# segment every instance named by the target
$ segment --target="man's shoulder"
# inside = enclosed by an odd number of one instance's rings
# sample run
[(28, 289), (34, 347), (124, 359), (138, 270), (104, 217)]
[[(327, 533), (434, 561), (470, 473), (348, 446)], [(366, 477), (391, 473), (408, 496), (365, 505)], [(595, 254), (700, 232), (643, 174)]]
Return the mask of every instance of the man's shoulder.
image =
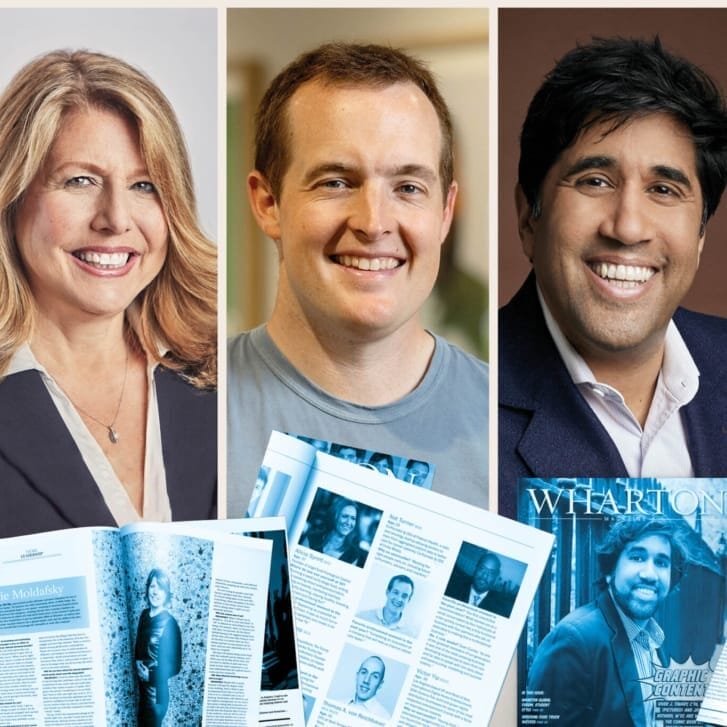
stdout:
[(373, 697), (366, 702), (357, 704), (355, 706), (362, 711), (367, 712), (376, 717), (388, 720), (391, 716), (388, 710), (381, 704), (376, 697)]
[(246, 363), (252, 358), (259, 356), (258, 347), (259, 342), (265, 338), (266, 334), (264, 325), (260, 327), (247, 331), (238, 334), (229, 338), (227, 344), (228, 362), (230, 369), (238, 368), (241, 364)]
[(501, 325), (509, 325), (513, 323), (520, 323), (523, 319), (529, 321), (532, 319), (532, 315), (534, 311), (539, 311), (540, 307), (537, 296), (537, 290), (534, 273), (530, 273), (521, 286), (507, 303), (500, 308), (498, 312), (498, 317)]
[(531, 273), (510, 301), (499, 310), (498, 375), (500, 405), (529, 409), (545, 381), (551, 386), (553, 377), (566, 382), (567, 372), (548, 329), (538, 300), (535, 279)]
[[(240, 379), (249, 380), (253, 378), (254, 374), (263, 371), (265, 375), (272, 373), (275, 378), (286, 381), (295, 381), (297, 388), (317, 390), (301, 373), (296, 370), (277, 348), (267, 332), (266, 326), (262, 325), (249, 331), (238, 334), (228, 340), (228, 377), (230, 382), (238, 384)], [(439, 335), (433, 334), (435, 341), (435, 349), (431, 364), (420, 385), (411, 393), (416, 396), (421, 393), (439, 390), (442, 384), (448, 389), (452, 384), (468, 390), (472, 393), (481, 392), (486, 395), (489, 379), (489, 368), (487, 363)]]
[(494, 612), (504, 616), (509, 617), (515, 602), (515, 596), (507, 592), (496, 590), (492, 590), (488, 593), (488, 597), (484, 601), (484, 607), (494, 611)]
[(266, 323), (255, 328), (236, 335), (228, 340), (228, 393), (234, 399), (242, 395), (248, 398), (264, 394), (269, 395), (271, 390), (284, 392), (295, 382), (299, 388), (303, 379), (277, 347), (268, 333)]
[(599, 598), (576, 609), (562, 618), (553, 628), (550, 633), (562, 637), (566, 634), (581, 641), (600, 640), (610, 640), (611, 632), (602, 605), (601, 599)]
[(440, 336), (434, 335), (436, 344), (435, 355), (441, 359), (442, 367), (447, 377), (460, 379), (464, 377), (467, 382), (486, 387), (489, 380), (489, 367), (487, 363), (461, 348), (457, 345)]
[(682, 308), (678, 308), (673, 317), (675, 323), (680, 333), (689, 347), (697, 346), (701, 348), (705, 347), (724, 353), (727, 337), (727, 318), (697, 312)]
[(380, 623), (380, 621), (377, 609), (370, 609), (361, 612), (357, 614), (357, 618), (368, 622), (375, 623)]

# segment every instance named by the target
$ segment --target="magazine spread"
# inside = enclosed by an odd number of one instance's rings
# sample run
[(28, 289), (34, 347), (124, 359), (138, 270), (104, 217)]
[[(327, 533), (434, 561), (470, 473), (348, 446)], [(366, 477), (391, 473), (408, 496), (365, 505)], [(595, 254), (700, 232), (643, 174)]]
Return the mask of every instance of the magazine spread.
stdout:
[(298, 663), (288, 561), (288, 544), (284, 518), (280, 517), (202, 521), (195, 523), (201, 528), (265, 539), (272, 543), (264, 638), (264, 647), (261, 672), (261, 690), (258, 723), (267, 727), (300, 727), (304, 725), (302, 693), (298, 676)]
[(528, 609), (550, 551), (552, 536), (421, 488), (411, 486), (321, 452), (298, 439), (273, 432), (263, 463), (281, 489), (270, 489), (263, 505), (271, 509), (271, 502), (288, 523), (291, 546), (291, 573), (306, 723), (312, 725), (459, 725), (486, 724), (492, 713)]
[(271, 552), (269, 541), (207, 532), (177, 523), (164, 525), (144, 523), (122, 528), (82, 528), (0, 540), (0, 710), (3, 726), (147, 727), (166, 717), (167, 723), (225, 727), (240, 724), (240, 714), (257, 718), (264, 621)]
[[(724, 677), (715, 669), (725, 636), (727, 541), (725, 542), (727, 479), (625, 479), (575, 478), (546, 480), (525, 478), (518, 485), (518, 512), (520, 521), (555, 535), (555, 546), (526, 623), (518, 651), (519, 724), (585, 727), (592, 725), (643, 725), (669, 727), (697, 724), (700, 705), (705, 704), (700, 720), (719, 724), (714, 715), (725, 708)], [(711, 687), (715, 699), (704, 698)]]

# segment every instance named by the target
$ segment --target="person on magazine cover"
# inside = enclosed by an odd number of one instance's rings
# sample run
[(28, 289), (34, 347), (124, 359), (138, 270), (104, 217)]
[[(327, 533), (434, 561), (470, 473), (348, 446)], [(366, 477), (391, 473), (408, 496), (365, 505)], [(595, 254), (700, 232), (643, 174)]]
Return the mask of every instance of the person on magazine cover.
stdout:
[(331, 445), (330, 454), (346, 461), (358, 464), (362, 462), (364, 457), (364, 451), (358, 448), (342, 444), (332, 443)]
[(505, 617), (510, 617), (514, 603), (514, 597), (497, 589), (497, 583), (500, 576), (501, 562), (496, 554), (487, 552), (481, 555), (476, 564), (474, 572), (471, 576), (456, 568), (452, 573), (445, 592), (446, 596)]
[(357, 617), (363, 620), (407, 636), (416, 636), (415, 632), (405, 618), (405, 609), (413, 597), (415, 588), (413, 580), (405, 574), (394, 575), (390, 580), (386, 589), (384, 606), (361, 612)]
[(382, 658), (378, 656), (371, 656), (364, 660), (360, 665), (356, 673), (355, 690), (354, 696), (348, 704), (356, 709), (369, 714), (380, 719), (388, 720), (391, 716), (388, 711), (376, 697), (378, 692), (384, 681), (385, 671), (385, 664)]
[(429, 475), (430, 470), (429, 463), (414, 459), (411, 459), (407, 461), (406, 470), (405, 481), (418, 486), (424, 485)]
[(180, 672), (182, 657), (182, 644), (180, 628), (177, 622), (168, 610), (172, 597), (171, 587), (169, 577), (162, 569), (153, 568), (148, 575), (145, 594), (147, 606), (141, 614), (138, 625), (135, 648), (136, 670), (139, 686), (138, 727), (161, 727), (169, 705), (169, 679)]
[(301, 539), (300, 545), (353, 565), (362, 566), (365, 561), (365, 555), (358, 546), (359, 534), (357, 527), (358, 515), (358, 508), (355, 502), (339, 497), (333, 500), (328, 509), (325, 521), (320, 527), (310, 526)]
[(679, 579), (685, 554), (673, 522), (661, 516), (626, 516), (615, 521), (598, 550), (598, 561), (602, 576), (598, 584), (602, 590), (596, 600), (571, 612), (554, 627), (539, 645), (528, 673), (527, 691), (547, 701), (538, 716), (563, 727), (655, 727), (657, 701), (649, 698), (652, 688), (646, 681), (653, 673), (654, 665), (667, 666), (668, 662), (661, 649), (665, 635), (653, 615)]
[(408, 54), (383, 46), (332, 43), (299, 56), (274, 79), (263, 98), (256, 116), (255, 169), (248, 177), (248, 195), (258, 225), (274, 242), (279, 252), (279, 280), (274, 310), (267, 324), (233, 339), (229, 344), (228, 449), (229, 514), (236, 517), (245, 511), (271, 430), (302, 432), (331, 441), (343, 441), (367, 451), (398, 452), (432, 463), (438, 469), (434, 488), (484, 508), (487, 503), (487, 448), (488, 366), (423, 328), (420, 315), (437, 277), (441, 246), (449, 230), (458, 189), (453, 177), (452, 125), (449, 112), (428, 68)]
[(375, 470), (384, 475), (393, 476), (394, 465), (392, 456), (386, 453), (380, 452), (373, 452), (370, 456), (366, 465), (368, 468)]
[(150, 79), (123, 61), (99, 53), (59, 51), (40, 56), (17, 73), (0, 99), (0, 497), (0, 537), (77, 526), (121, 525), (144, 518), (158, 520), (208, 518), (216, 508), (216, 252), (197, 224), (189, 163), (180, 129), (168, 101)]
[(599, 39), (570, 51), (557, 64), (533, 98), (522, 129), (519, 180), (516, 192), (519, 234), (533, 270), (518, 293), (499, 313), (499, 472), (501, 512), (514, 517), (517, 478), (575, 474), (583, 476), (707, 476), (727, 473), (727, 452), (723, 414), (727, 407), (727, 389), (721, 363), (727, 350), (727, 321), (678, 308), (697, 271), (709, 219), (716, 210), (727, 179), (727, 114), (722, 94), (704, 71), (664, 50), (658, 39), (652, 40)]

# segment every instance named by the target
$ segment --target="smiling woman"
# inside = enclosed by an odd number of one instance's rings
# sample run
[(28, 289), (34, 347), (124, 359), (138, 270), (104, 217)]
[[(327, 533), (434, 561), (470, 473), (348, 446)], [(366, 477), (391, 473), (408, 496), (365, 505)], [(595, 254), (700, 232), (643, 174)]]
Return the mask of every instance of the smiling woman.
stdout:
[(171, 584), (166, 572), (159, 568), (153, 568), (147, 578), (145, 595), (148, 607), (142, 611), (139, 619), (135, 647), (135, 661), (136, 673), (139, 684), (139, 700), (137, 722), (138, 727), (161, 727), (169, 706), (170, 697), (168, 681), (180, 672), (182, 664), (182, 641), (180, 628), (175, 618), (168, 610), (172, 599)]
[(318, 527), (310, 527), (300, 541), (301, 545), (339, 560), (356, 565), (362, 565), (362, 554), (358, 544), (359, 534), (357, 530), (358, 510), (356, 503), (340, 497), (332, 501), (326, 514), (326, 522)]
[(168, 520), (211, 517), (216, 508), (216, 250), (199, 229), (185, 143), (169, 101), (144, 74), (120, 60), (99, 53), (57, 51), (37, 58), (16, 74), (0, 100), (0, 377), (0, 480), (4, 505), (0, 518), (0, 537), (78, 525), (115, 525), (142, 519)]

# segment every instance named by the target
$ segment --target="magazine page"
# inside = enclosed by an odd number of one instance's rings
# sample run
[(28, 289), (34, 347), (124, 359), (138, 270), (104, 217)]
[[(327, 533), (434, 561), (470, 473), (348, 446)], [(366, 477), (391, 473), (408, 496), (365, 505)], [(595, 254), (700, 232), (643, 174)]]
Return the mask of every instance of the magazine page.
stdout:
[[(552, 536), (421, 488), (415, 488), (327, 454), (318, 453), (289, 529), (294, 610), (307, 724), (323, 726), (369, 724), (411, 726), (426, 724), (464, 726), (489, 720), (552, 542)], [(282, 435), (271, 440), (278, 468), (284, 471), (286, 440)]]
[[(306, 485), (310, 469), (314, 461), (317, 451), (316, 447), (302, 439), (286, 435), (273, 431), (262, 463), (260, 467), (247, 512), (248, 517), (286, 516), (286, 521), (293, 513)], [(277, 455), (278, 450), (283, 452), (282, 458)], [(276, 446), (276, 442), (284, 443)]]
[(265, 628), (264, 650), (262, 659), (261, 688), (259, 723), (268, 727), (304, 727), (302, 693), (299, 682), (297, 653), (290, 584), (288, 556), (288, 544), (284, 519), (280, 517), (203, 521), (194, 524), (205, 528), (270, 540), (272, 544), (272, 553), (269, 580)]
[(0, 540), (0, 724), (8, 726), (32, 725), (37, 727), (69, 725), (76, 727), (114, 727), (134, 724), (134, 689), (129, 658), (130, 639), (123, 596), (124, 572), (116, 531), (112, 529), (84, 528)]
[(247, 517), (265, 517), (277, 515), (290, 519), (296, 511), (298, 502), (302, 499), (308, 476), (317, 453), (325, 453), (369, 470), (377, 471), (386, 476), (419, 487), (431, 490), (436, 468), (433, 463), (377, 451), (358, 448), (349, 445), (315, 439), (302, 435), (290, 435), (273, 431), (260, 469), (247, 511)]
[(727, 725), (727, 651), (722, 644), (720, 656), (713, 674), (710, 679), (708, 688), (697, 717), (698, 722), (703, 723), (723, 726)]
[(375, 450), (359, 448), (349, 444), (327, 441), (289, 432), (288, 434), (306, 442), (317, 450), (380, 472), (386, 475), (414, 485), (431, 489), (436, 471), (435, 464), (427, 461)]
[[(697, 723), (697, 715), (716, 666), (719, 649), (725, 638), (725, 566), (727, 562), (725, 503), (727, 479), (617, 479), (577, 478), (548, 480), (530, 479), (519, 482), (518, 519), (556, 536), (553, 552), (529, 616), (518, 651), (519, 725), (575, 726), (636, 724), (657, 727), (678, 727)], [(720, 702), (724, 714), (724, 687)]]
[(128, 603), (129, 623), (133, 636), (133, 667), (138, 693), (138, 727), (153, 727), (164, 719), (166, 724), (211, 727), (234, 727), (257, 724), (267, 589), (270, 569), (271, 545), (269, 541), (219, 533), (180, 523), (157, 524), (140, 523), (121, 528), (121, 539), (126, 557), (126, 598)]

